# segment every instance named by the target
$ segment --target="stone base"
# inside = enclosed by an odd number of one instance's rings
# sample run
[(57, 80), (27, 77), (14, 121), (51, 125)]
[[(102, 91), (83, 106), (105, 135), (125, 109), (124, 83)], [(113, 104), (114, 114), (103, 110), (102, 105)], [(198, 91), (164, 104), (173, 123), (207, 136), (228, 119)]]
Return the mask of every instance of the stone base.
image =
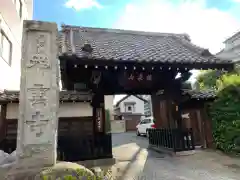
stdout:
[(52, 166), (41, 168), (40, 167), (32, 168), (22, 167), (17, 165), (13, 165), (13, 166), (7, 168), (1, 169), (1, 173), (0, 178), (2, 180), (2, 179), (7, 180), (26, 180), (30, 179), (40, 172), (46, 170), (44, 169), (52, 168)]
[[(18, 159), (15, 163), (5, 168), (3, 168), (5, 173), (4, 177), (9, 177), (6, 179), (9, 179), (18, 180), (20, 176), (21, 177), (30, 176), (42, 171), (43, 170), (49, 168), (51, 168), (53, 165), (51, 159), (47, 159), (46, 156), (42, 156), (42, 154), (37, 155), (39, 156), (31, 157), (32, 156), (26, 157), (22, 157)], [(16, 176), (17, 178), (17, 179), (15, 178)]]
[[(45, 170), (54, 167), (51, 165), (46, 165), (48, 164), (42, 165), (38, 164), (33, 160), (31, 158), (31, 163), (28, 161), (23, 161), (20, 163), (14, 164), (10, 166), (3, 168), (0, 169), (0, 180), (26, 180), (23, 178), (29, 177), (27, 180), (31, 177)], [(85, 167), (91, 169), (89, 168), (99, 167), (105, 171), (112, 167), (116, 162), (115, 158), (108, 158), (104, 159), (100, 159), (94, 160), (80, 161), (75, 163)], [(59, 162), (56, 164), (62, 163), (64, 162)]]
[(48, 178), (46, 179), (54, 179), (65, 176), (72, 175), (76, 178), (78, 178), (75, 180), (82, 179), (79, 177), (92, 177), (92, 179), (94, 175), (93, 172), (83, 166), (76, 163), (66, 162), (58, 162), (56, 165), (48, 167), (40, 168), (30, 168), (28, 169), (26, 165), (26, 167), (21, 169), (16, 167), (16, 165), (7, 170), (5, 170), (5, 174), (2, 174), (1, 179), (2, 180), (42, 180), (44, 176)]
[(160, 153), (165, 153), (172, 156), (184, 156), (191, 155), (195, 154), (196, 151), (194, 150), (184, 151), (178, 152), (174, 152), (171, 150), (167, 148), (162, 147), (158, 147), (151, 145), (150, 144), (148, 148)]

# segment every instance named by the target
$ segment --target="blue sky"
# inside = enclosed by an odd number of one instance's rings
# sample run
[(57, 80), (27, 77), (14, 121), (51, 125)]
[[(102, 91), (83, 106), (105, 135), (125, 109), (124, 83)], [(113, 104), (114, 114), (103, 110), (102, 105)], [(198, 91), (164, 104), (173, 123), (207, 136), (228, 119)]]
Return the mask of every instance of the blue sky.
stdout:
[[(66, 24), (86, 26), (95, 27), (110, 27), (116, 20), (120, 15), (120, 13), (124, 11), (125, 5), (127, 4), (127, 0), (117, 0), (119, 1), (109, 0), (96, 1), (90, 0), (79, 0), (75, 1), (63, 0), (51, 0), (51, 4), (49, 0), (35, 0), (34, 11), (34, 19), (50, 21), (54, 21), (60, 24), (64, 23)], [(78, 8), (79, 4), (86, 4), (86, 7), (82, 7)], [(67, 3), (73, 5), (70, 7), (67, 6)], [(95, 1), (99, 6), (94, 5)], [(93, 4), (90, 3), (93, 2)]]
[(219, 51), (222, 47), (222, 42), (228, 37), (239, 30), (240, 30), (240, 14), (238, 11), (240, 8), (240, 0), (49, 0), (35, 0), (34, 9), (34, 20), (53, 21), (59, 25), (64, 24), (84, 26), (110, 28), (115, 28), (136, 30), (151, 31), (177, 33), (185, 33), (189, 34), (193, 42), (198, 45), (210, 49), (210, 51), (214, 53)]
[(222, 42), (228, 37), (240, 30), (240, 15), (239, 11), (240, 7), (240, 0), (35, 0), (34, 9), (34, 19), (45, 21), (54, 21), (59, 25), (63, 24), (94, 27), (112, 28), (136, 30), (160, 32), (179, 33), (186, 33), (190, 35), (192, 42), (202, 47), (207, 48), (213, 53), (220, 51), (223, 46)]

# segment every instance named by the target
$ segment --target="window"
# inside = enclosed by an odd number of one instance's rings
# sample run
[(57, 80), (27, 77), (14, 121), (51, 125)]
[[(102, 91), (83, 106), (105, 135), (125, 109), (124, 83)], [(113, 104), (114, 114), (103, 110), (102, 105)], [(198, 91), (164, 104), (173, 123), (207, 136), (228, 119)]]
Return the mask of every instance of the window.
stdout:
[(8, 38), (6, 36), (4, 32), (2, 30), (0, 33), (0, 55), (10, 66), (11, 62), (12, 54), (11, 55), (12, 51), (12, 45)]
[(150, 119), (146, 119), (145, 121), (146, 123), (150, 123), (152, 121)]
[(127, 109), (129, 110), (127, 111), (132, 111), (132, 107), (130, 106), (129, 105)]
[(140, 124), (146, 124), (146, 120), (145, 119), (141, 121)]

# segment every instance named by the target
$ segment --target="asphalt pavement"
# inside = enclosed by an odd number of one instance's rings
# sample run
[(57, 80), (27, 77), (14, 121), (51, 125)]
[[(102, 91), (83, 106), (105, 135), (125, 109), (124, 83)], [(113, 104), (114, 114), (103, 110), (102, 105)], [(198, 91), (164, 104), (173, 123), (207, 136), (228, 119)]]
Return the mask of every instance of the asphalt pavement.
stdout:
[(138, 137), (134, 132), (126, 133), (113, 134), (112, 140), (113, 146), (113, 152), (115, 159), (116, 157), (117, 163), (112, 167), (113, 175), (118, 180), (240, 180), (240, 160), (238, 159), (229, 157), (221, 153), (209, 150), (197, 150), (195, 154), (186, 156), (174, 157), (164, 154), (158, 153), (152, 150), (148, 150), (148, 139), (145, 137)]

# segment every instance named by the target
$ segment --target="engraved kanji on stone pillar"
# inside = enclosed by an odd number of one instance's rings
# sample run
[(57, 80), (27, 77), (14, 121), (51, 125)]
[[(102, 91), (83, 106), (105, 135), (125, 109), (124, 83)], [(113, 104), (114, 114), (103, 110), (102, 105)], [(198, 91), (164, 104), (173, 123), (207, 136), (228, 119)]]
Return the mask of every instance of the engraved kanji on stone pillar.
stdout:
[(18, 128), (18, 132), (17, 151), (19, 160), (23, 160), (28, 157), (35, 158), (39, 166), (54, 165), (56, 161), (57, 136), (58, 118), (57, 114), (59, 106), (59, 74), (57, 52), (57, 25), (53, 23), (34, 21), (24, 21), (23, 42), (22, 52), (21, 75), (20, 102)]

